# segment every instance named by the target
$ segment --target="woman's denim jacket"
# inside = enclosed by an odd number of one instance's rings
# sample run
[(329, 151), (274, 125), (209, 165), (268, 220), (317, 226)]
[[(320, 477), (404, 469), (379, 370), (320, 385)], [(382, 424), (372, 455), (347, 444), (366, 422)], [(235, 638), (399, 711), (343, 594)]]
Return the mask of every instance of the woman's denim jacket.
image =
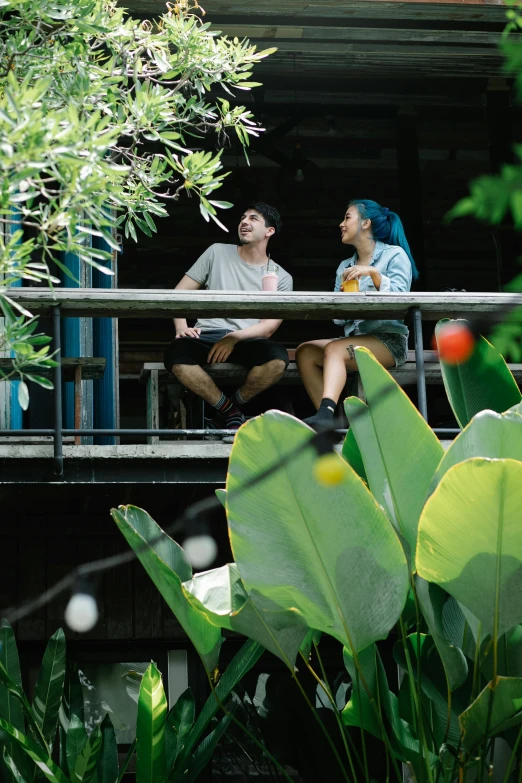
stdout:
[[(377, 240), (371, 264), (381, 273), (381, 281), (380, 292), (407, 292), (411, 289), (412, 273), (411, 263), (405, 251), (399, 246), (388, 245)], [(408, 330), (403, 321), (393, 320), (333, 320), (336, 325), (344, 326), (345, 337), (351, 334), (390, 333), (408, 334)], [(334, 292), (341, 291), (342, 274), (345, 269), (355, 264), (357, 260), (357, 253), (349, 259), (343, 261), (337, 269)], [(377, 291), (370, 275), (366, 275), (359, 278), (360, 291)]]

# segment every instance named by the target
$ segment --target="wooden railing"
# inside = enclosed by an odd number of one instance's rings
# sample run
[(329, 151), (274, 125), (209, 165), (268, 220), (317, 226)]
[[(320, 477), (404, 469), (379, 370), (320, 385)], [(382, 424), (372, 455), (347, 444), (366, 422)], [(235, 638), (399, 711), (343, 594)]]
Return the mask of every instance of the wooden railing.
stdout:
[[(24, 289), (16, 288), (9, 290), (9, 296), (34, 314), (50, 314), (52, 319), (54, 350), (60, 351), (60, 317), (112, 317), (123, 318), (224, 317), (277, 318), (297, 320), (338, 319), (400, 319), (411, 318), (414, 333), (418, 402), (419, 411), (427, 419), (426, 385), (422, 325), (423, 320), (434, 321), (444, 317), (479, 319), (489, 314), (496, 314), (507, 311), (516, 301), (515, 295), (495, 293), (392, 293), (370, 292), (357, 294), (310, 292), (277, 293), (253, 292), (178, 291), (121, 289), (70, 289), (53, 291), (37, 287)], [(62, 435), (107, 435), (142, 434), (143, 430), (65, 430), (62, 425), (62, 365), (54, 369), (54, 426), (49, 430), (3, 431), (7, 435), (23, 434), (27, 435), (52, 434), (54, 442), (54, 471), (57, 476), (63, 476)], [(148, 436), (167, 434), (167, 431), (146, 430)], [(178, 434), (192, 434), (187, 430)]]
[(59, 306), (63, 316), (81, 316), (131, 318), (167, 318), (187, 316), (221, 317), (234, 316), (253, 318), (281, 318), (295, 320), (345, 318), (385, 318), (404, 319), (415, 307), (421, 311), (423, 319), (434, 321), (446, 316), (454, 318), (498, 312), (515, 300), (512, 294), (474, 292), (464, 293), (430, 292), (392, 293), (368, 292), (357, 294), (322, 292), (295, 292), (287, 293), (207, 291), (181, 291), (122, 289), (66, 289), (51, 291), (46, 288), (9, 289), (9, 296), (35, 314), (46, 313), (52, 306)]

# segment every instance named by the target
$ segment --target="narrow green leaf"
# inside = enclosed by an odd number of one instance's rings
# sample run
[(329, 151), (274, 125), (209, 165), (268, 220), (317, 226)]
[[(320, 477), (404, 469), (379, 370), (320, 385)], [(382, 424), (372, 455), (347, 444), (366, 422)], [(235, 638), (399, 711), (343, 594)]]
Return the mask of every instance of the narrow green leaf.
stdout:
[(102, 747), (102, 734), (99, 726), (96, 726), (78, 756), (71, 777), (72, 783), (92, 783), (96, 777), (98, 761)]
[[(2, 619), (0, 623), (0, 661), (13, 682), (21, 688), (22, 684), (20, 665), (14, 633), (9, 623), (6, 619)], [(0, 716), (18, 730), (23, 732), (25, 728), (23, 709), (20, 700), (10, 693), (4, 685), (0, 683)]]
[(194, 724), (195, 712), (195, 703), (190, 688), (189, 688), (181, 694), (176, 703), (169, 713), (166, 720), (165, 746), (166, 748), (166, 765), (167, 771), (173, 769), (176, 760), (184, 746), (187, 738)]
[(35, 764), (40, 771), (50, 783), (71, 783), (50, 757), (39, 747), (26, 736), (0, 718), (0, 739), (5, 740), (6, 736), (12, 738)]
[(522, 722), (522, 678), (516, 678), (498, 677), (496, 681), (488, 684), (473, 703), (460, 716), (463, 746), (468, 752), (472, 752), (486, 737), (494, 736), (505, 727), (505, 723), (509, 720), (516, 717), (515, 723), (509, 723), (513, 725)]
[(166, 783), (167, 777), (165, 762), (165, 722), (167, 710), (167, 703), (161, 675), (152, 662), (144, 675), (141, 683), (138, 704), (138, 712), (136, 732), (136, 745), (137, 755), (136, 776), (140, 783)]
[(85, 727), (83, 723), (77, 715), (73, 713), (70, 718), (69, 724), (66, 737), (66, 749), (67, 765), (71, 775), (76, 766), (77, 761), (87, 743), (87, 735)]
[(63, 629), (58, 629), (49, 640), (41, 665), (36, 685), (33, 706), (33, 711), (48, 745), (52, 750), (57, 728), (59, 710), (62, 698), (66, 669), (66, 644)]
[(107, 714), (101, 724), (102, 748), (98, 760), (98, 783), (116, 783), (119, 774), (118, 763), (118, 750), (116, 740), (115, 730), (109, 715)]

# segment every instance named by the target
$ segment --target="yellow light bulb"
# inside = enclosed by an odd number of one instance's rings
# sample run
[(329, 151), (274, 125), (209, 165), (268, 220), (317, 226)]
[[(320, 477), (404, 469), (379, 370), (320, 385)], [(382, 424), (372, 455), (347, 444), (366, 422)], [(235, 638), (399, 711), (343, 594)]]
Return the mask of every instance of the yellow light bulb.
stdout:
[(343, 479), (345, 475), (345, 466), (341, 458), (335, 453), (328, 453), (318, 457), (314, 465), (314, 475), (317, 481), (324, 486), (334, 486), (340, 483)]

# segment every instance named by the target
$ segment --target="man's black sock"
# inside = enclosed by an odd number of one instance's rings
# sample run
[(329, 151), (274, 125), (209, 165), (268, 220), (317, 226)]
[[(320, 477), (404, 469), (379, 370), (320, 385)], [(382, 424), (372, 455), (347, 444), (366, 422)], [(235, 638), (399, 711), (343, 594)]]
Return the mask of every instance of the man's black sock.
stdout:
[(233, 402), (223, 393), (217, 403), (212, 406), (225, 418), (225, 429), (237, 429), (245, 420), (243, 415)]

